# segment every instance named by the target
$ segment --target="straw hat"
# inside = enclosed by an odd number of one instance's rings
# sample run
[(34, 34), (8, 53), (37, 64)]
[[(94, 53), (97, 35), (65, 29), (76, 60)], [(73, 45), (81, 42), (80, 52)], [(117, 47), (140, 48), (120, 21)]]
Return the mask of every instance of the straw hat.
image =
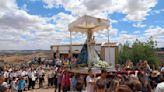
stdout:
[(155, 70), (153, 72), (152, 70), (151, 77), (156, 77), (161, 74), (159, 73), (161, 72), (159, 72)]

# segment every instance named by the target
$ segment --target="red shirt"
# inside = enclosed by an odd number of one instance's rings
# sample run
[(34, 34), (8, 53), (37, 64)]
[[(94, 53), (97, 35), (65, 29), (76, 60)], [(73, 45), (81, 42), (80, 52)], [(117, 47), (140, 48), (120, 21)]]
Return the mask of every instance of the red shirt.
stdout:
[(65, 74), (66, 75), (63, 75), (62, 81), (62, 85), (63, 89), (65, 87), (70, 87), (70, 78), (69, 74)]

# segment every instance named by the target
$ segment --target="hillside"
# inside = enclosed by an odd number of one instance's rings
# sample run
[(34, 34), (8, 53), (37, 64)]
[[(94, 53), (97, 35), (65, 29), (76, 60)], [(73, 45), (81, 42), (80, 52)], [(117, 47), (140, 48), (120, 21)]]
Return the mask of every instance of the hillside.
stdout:
[(0, 54), (0, 60), (5, 62), (8, 63), (12, 64), (17, 63), (21, 63), (30, 61), (35, 57), (39, 57), (50, 58), (50, 51), (48, 50), (18, 50), (20, 51), (12, 50), (6, 50), (8, 51), (3, 50), (3, 52), (1, 49)]

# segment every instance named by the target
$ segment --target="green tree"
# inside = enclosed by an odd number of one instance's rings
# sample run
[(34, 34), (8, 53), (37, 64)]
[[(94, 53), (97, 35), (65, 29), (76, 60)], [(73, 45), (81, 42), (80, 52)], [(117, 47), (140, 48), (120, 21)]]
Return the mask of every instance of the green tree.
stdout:
[(131, 57), (132, 54), (130, 53), (132, 53), (130, 47), (129, 46), (129, 42), (127, 40), (126, 42), (122, 47), (120, 52), (120, 56), (119, 61), (122, 65), (123, 64), (127, 61), (125, 60), (131, 59), (132, 55)]
[(155, 40), (154, 42), (152, 37), (150, 37), (147, 42), (146, 42), (144, 46), (145, 46), (145, 53), (144, 51), (146, 58), (145, 56), (145, 61), (146, 59), (149, 63), (150, 64), (155, 64), (157, 68), (158, 65), (159, 67), (159, 63), (160, 63), (158, 58), (155, 53), (155, 51), (158, 49), (155, 48), (157, 44)]
[(132, 60), (135, 64), (136, 63), (140, 60), (146, 59), (145, 58), (144, 49), (145, 51), (143, 43), (141, 43), (137, 38), (136, 40), (133, 44), (131, 49), (132, 51)]
[(124, 44), (120, 53), (120, 63), (125, 63), (127, 59), (129, 59), (133, 62), (136, 63), (140, 60), (147, 60), (149, 64), (155, 64), (157, 67), (159, 64), (159, 59), (157, 57), (155, 53), (156, 49), (155, 46), (156, 48), (156, 42), (152, 40), (154, 39), (151, 37), (146, 41), (148, 42), (142, 42), (137, 39), (136, 40), (132, 45), (131, 47), (126, 43)]

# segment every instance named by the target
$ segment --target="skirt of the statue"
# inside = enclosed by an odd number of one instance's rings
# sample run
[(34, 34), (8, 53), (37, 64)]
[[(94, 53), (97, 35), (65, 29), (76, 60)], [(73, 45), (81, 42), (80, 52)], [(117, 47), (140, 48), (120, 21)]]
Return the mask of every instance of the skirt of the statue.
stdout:
[(100, 58), (96, 52), (95, 48), (93, 47), (95, 46), (88, 45), (88, 63), (89, 67), (92, 67), (94, 63), (98, 62)]

